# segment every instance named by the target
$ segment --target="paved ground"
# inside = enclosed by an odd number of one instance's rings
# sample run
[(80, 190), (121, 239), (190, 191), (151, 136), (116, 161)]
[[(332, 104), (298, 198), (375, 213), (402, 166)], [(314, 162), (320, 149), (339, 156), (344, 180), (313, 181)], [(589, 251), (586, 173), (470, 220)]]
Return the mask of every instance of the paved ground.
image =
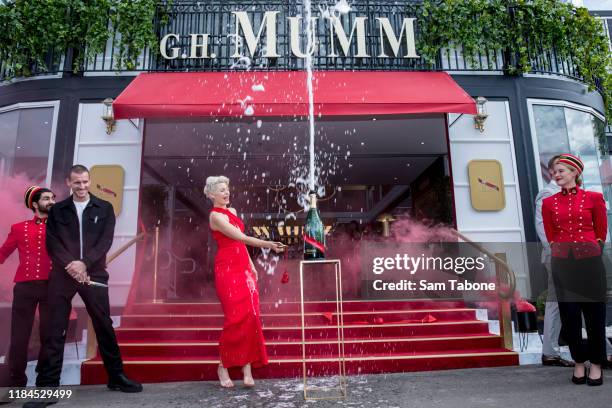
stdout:
[[(248, 408), (252, 407), (279, 408), (310, 407), (322, 408), (339, 406), (376, 408), (437, 407), (468, 408), (493, 407), (553, 407), (557, 408), (582, 406), (591, 408), (612, 407), (612, 370), (605, 370), (604, 385), (600, 387), (577, 386), (570, 383), (571, 369), (535, 366), (476, 369), (399, 374), (354, 376), (348, 378), (348, 398), (343, 401), (304, 401), (301, 380), (260, 380), (254, 389), (245, 389), (238, 387), (232, 390), (221, 389), (215, 382), (203, 382), (147, 384), (142, 394), (125, 394), (109, 391), (103, 386), (86, 386), (74, 387), (75, 393), (69, 401), (60, 402), (56, 407), (90, 407), (94, 408), (129, 407), (159, 407)], [(330, 380), (319, 380), (319, 385), (326, 385)], [(6, 407), (19, 406), (15, 402)]]

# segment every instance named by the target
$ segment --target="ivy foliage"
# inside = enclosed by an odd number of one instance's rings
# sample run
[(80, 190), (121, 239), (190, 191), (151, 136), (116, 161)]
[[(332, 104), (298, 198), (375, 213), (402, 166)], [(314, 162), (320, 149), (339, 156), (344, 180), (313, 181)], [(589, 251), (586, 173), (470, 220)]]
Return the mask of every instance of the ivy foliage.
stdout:
[(418, 20), (421, 38), (418, 44), (420, 53), (427, 61), (433, 64), (444, 50), (460, 45), (464, 56), (469, 64), (477, 66), (484, 60), (491, 66), (496, 51), (506, 54), (504, 71), (509, 74), (518, 75), (532, 71), (537, 58), (547, 54), (547, 60), (566, 67), (569, 75), (573, 74), (587, 84), (590, 90), (598, 89), (604, 98), (607, 119), (612, 119), (612, 58), (607, 37), (600, 20), (589, 14), (587, 8), (577, 8), (557, 0), (424, 0)]
[(116, 49), (115, 61), (117, 69), (133, 69), (140, 54), (147, 46), (156, 51), (156, 38), (154, 28), (154, 18), (159, 0), (9, 0), (0, 5), (0, 58), (6, 65), (13, 76), (28, 76), (33, 63), (44, 71), (50, 55), (58, 58), (69, 49), (74, 50), (71, 70), (80, 71), (84, 62), (89, 61), (104, 50), (109, 38), (114, 38)]
[(429, 62), (434, 64), (441, 51), (460, 46), (468, 63), (476, 65), (476, 55), (489, 56), (490, 62), (494, 52), (503, 48), (506, 43), (506, 33), (509, 22), (508, 11), (503, 0), (447, 0), (441, 1), (425, 0), (417, 20), (420, 29), (421, 37), (418, 43), (420, 54)]
[[(597, 89), (602, 92), (606, 106), (607, 118), (612, 118), (612, 58), (602, 24), (584, 8), (577, 8), (557, 0), (423, 0), (418, 17), (420, 36), (418, 43), (419, 53), (433, 65), (444, 50), (460, 45), (464, 56), (469, 63), (476, 66), (484, 61), (491, 66), (501, 51), (505, 54), (505, 71), (509, 74), (519, 75), (531, 71), (537, 56), (547, 54), (573, 68), (572, 72), (589, 86), (590, 90)], [(114, 58), (117, 70), (133, 70), (143, 49), (148, 48), (157, 53), (157, 39), (154, 24), (158, 4), (172, 5), (170, 0), (8, 0), (0, 6), (0, 58), (12, 76), (28, 76), (33, 65), (44, 71), (51, 54), (56, 60), (68, 50), (74, 50), (71, 70), (80, 71), (83, 64), (105, 49), (108, 39), (113, 37), (115, 53)], [(162, 22), (168, 22), (167, 12), (162, 18)]]
[(111, 21), (112, 25), (121, 36), (115, 38), (115, 45), (118, 50), (116, 57), (118, 66), (125, 67), (129, 70), (134, 69), (138, 58), (141, 53), (145, 48), (149, 47), (153, 50), (157, 50), (157, 37), (155, 33), (153, 24), (158, 0), (113, 0), (114, 6)]

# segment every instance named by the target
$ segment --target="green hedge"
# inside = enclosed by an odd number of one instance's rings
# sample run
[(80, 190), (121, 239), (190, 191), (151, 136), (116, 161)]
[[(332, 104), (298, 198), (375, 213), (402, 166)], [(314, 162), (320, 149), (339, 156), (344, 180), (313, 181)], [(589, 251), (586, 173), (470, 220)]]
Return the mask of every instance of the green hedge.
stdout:
[(605, 102), (607, 118), (612, 118), (612, 61), (609, 48), (609, 44), (601, 23), (584, 8), (577, 8), (557, 0), (425, 0), (419, 18), (422, 35), (420, 53), (430, 62), (434, 61), (442, 49), (457, 44), (462, 44), (467, 61), (474, 62), (474, 55), (486, 55), (500, 49), (509, 49), (513, 55), (506, 69), (509, 74), (522, 74), (531, 70), (528, 52), (528, 39), (537, 39), (539, 47), (545, 50), (554, 50), (558, 58), (571, 58), (576, 67), (578, 74), (588, 86), (590, 90), (596, 89), (598, 82)]
[(133, 69), (142, 50), (146, 47), (156, 50), (157, 41), (153, 23), (158, 0), (10, 0), (0, 6), (0, 57), (8, 66), (14, 76), (27, 76), (32, 62), (45, 69), (45, 58), (49, 51), (60, 54), (71, 48), (82, 51), (74, 56), (72, 69), (76, 71), (80, 70), (84, 62), (90, 60), (97, 54), (103, 51), (113, 30), (120, 34), (115, 37), (115, 46), (118, 51), (115, 56), (117, 69)]
[[(474, 54), (486, 55), (500, 49), (510, 49), (513, 56), (505, 70), (510, 74), (521, 74), (530, 71), (527, 38), (537, 39), (544, 50), (555, 50), (557, 56), (563, 58), (571, 56), (579, 75), (591, 90), (595, 89), (598, 81), (603, 94), (607, 117), (612, 119), (612, 59), (601, 23), (584, 8), (576, 8), (556, 0), (424, 0), (418, 18), (421, 34), (419, 53), (430, 62), (434, 62), (442, 49), (458, 44), (462, 44), (467, 60), (474, 62)], [(69, 49), (86, 50), (75, 55), (72, 69), (78, 71), (83, 63), (103, 51), (113, 29), (119, 33), (115, 40), (116, 54), (116, 69), (133, 69), (142, 50), (146, 47), (157, 53), (157, 40), (153, 23), (159, 0), (10, 0), (0, 6), (0, 56), (14, 76), (28, 76), (32, 60), (45, 69), (45, 57), (50, 50), (59, 55)]]

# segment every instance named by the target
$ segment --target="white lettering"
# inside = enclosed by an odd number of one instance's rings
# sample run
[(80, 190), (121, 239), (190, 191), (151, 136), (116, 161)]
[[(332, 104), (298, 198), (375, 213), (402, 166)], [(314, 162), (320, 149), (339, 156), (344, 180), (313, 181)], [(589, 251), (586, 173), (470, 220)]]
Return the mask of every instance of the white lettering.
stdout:
[(451, 290), (466, 291), (496, 291), (496, 283), (484, 283), (465, 281), (462, 282), (457, 280), (448, 280), (451, 284)]
[(353, 40), (353, 36), (356, 35), (357, 39), (357, 54), (354, 56), (362, 58), (369, 57), (366, 50), (365, 33), (365, 21), (368, 17), (356, 17), (355, 19), (348, 38), (344, 29), (341, 20), (337, 17), (334, 16), (330, 17), (331, 49), (330, 57), (337, 57), (338, 55), (335, 50), (334, 45), (335, 44), (334, 35), (338, 40), (345, 56), (348, 56), (350, 51), (350, 44)]
[(480, 257), (478, 257), (477, 259), (476, 257), (477, 270), (483, 270), (485, 267), (484, 262), (484, 258)]
[(412, 265), (412, 267), (411, 274), (415, 274), (416, 272), (419, 268), (422, 260), (421, 258), (416, 258), (412, 257), (410, 258)]
[[(205, 58), (209, 58), (208, 53), (209, 38), (209, 34), (191, 34), (191, 50), (189, 58), (197, 58), (201, 59)], [(197, 40), (201, 38), (201, 43)]]
[[(276, 50), (276, 34), (277, 16), (281, 11), (271, 11), (265, 12), (263, 19), (256, 37), (255, 37), (252, 25), (247, 13), (243, 11), (232, 12), (236, 17), (236, 37), (240, 36), (241, 27), (247, 47), (251, 57), (253, 57), (258, 44), (264, 29), (266, 30), (266, 47), (263, 57), (270, 58), (276, 58), (280, 57)], [(235, 51), (231, 58), (237, 58), (241, 57), (238, 43), (237, 41)]]
[(380, 280), (374, 280), (372, 283), (373, 289), (377, 291), (387, 290), (394, 291), (402, 291), (411, 290), (409, 291), (415, 290), (416, 285), (415, 282), (407, 280), (401, 280), (397, 282), (387, 282)]
[(376, 274), (380, 274), (384, 272), (384, 268), (382, 267), (382, 263), (384, 259), (385, 258), (377, 257), (373, 259), (373, 273)]
[(402, 57), (404, 58), (418, 58), (416, 51), (414, 29), (414, 24), (415, 18), (404, 18), (399, 36), (396, 38), (394, 31), (388, 18), (384, 17), (377, 17), (380, 27), (380, 37), (381, 51), (378, 57), (389, 57), (385, 52), (385, 37), (388, 42), (392, 50), (395, 57), (397, 57), (399, 52), (401, 38), (404, 34), (406, 41), (407, 54)]
[[(259, 48), (263, 58), (279, 58), (277, 42), (279, 11), (266, 11), (261, 18), (252, 21), (248, 11), (232, 11), (235, 19), (235, 35), (243, 41), (236, 41), (231, 58), (254, 57)], [(368, 31), (366, 21), (368, 17), (354, 17), (348, 35), (344, 28), (349, 29), (346, 17), (332, 16), (324, 20), (329, 21), (330, 47), (326, 57), (353, 56), (359, 58), (370, 58), (368, 45), (373, 48), (374, 44), (366, 44)], [(418, 58), (415, 41), (415, 18), (403, 18), (401, 28), (397, 36), (394, 30), (394, 24), (386, 17), (376, 17), (378, 24), (380, 50), (373, 50), (372, 53), (379, 58), (399, 57), (404, 58)], [(209, 49), (212, 34), (202, 33), (170, 33), (161, 38), (159, 46), (160, 53), (163, 58), (169, 60), (180, 58), (202, 59), (209, 58), (216, 58), (216, 54), (211, 54)], [(317, 39), (318, 17), (310, 20), (312, 36), (312, 49), (306, 49), (304, 22), (301, 16), (287, 17), (289, 28), (289, 48), (286, 52), (287, 56), (302, 58), (313, 55), (320, 49)], [(189, 36), (189, 43), (182, 49), (179, 43), (183, 36)], [(356, 54), (351, 54), (352, 49), (356, 49)], [(253, 28), (254, 23), (260, 24)], [(247, 50), (243, 51), (244, 46)]]
[(436, 291), (442, 291), (446, 290), (446, 286), (445, 283), (441, 282), (429, 282), (426, 280), (420, 280), (419, 283), (419, 289), (421, 290)]
[(175, 59), (179, 56), (180, 48), (178, 47), (174, 47), (170, 48), (172, 54), (168, 55), (167, 50), (168, 52), (167, 44), (169, 39), (172, 38), (176, 41), (178, 41), (180, 37), (176, 34), (166, 34), (161, 40), (160, 43), (160, 52), (164, 59)]
[(373, 283), (373, 289), (379, 291), (384, 289), (381, 286), (381, 285), (383, 281), (381, 280), (375, 280)]
[(312, 42), (312, 49), (302, 52), (300, 48), (300, 28), (301, 17), (288, 17), (290, 25), (290, 41), (291, 51), (293, 55), (299, 58), (305, 58), (309, 55), (313, 55), (317, 47), (315, 34), (317, 31), (317, 18), (311, 18), (311, 32), (313, 37)]

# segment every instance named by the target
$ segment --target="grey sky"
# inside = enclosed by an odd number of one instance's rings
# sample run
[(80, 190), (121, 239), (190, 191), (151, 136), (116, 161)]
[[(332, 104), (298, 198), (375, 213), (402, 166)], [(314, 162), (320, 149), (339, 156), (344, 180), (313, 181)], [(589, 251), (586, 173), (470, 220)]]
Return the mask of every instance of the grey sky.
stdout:
[(612, 10), (612, 0), (584, 0), (584, 6), (591, 10)]

